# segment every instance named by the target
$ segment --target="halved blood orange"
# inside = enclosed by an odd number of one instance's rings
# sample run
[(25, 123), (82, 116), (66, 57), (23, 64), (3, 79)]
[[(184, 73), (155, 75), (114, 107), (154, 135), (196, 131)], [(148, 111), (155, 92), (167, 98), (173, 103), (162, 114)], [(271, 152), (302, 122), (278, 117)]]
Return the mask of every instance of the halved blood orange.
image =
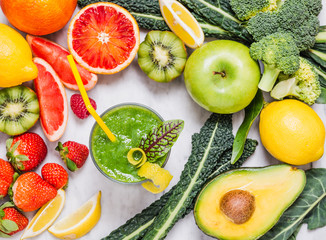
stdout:
[(71, 53), (78, 63), (91, 72), (101, 74), (112, 74), (120, 71), (127, 67), (132, 61), (136, 55), (140, 44), (139, 29), (136, 21), (127, 10), (113, 3), (100, 2), (100, 3), (91, 4), (80, 10), (72, 20), (69, 27), (68, 34), (68, 46)]
[(35, 90), (37, 94), (39, 100), (40, 110), (40, 117), (41, 125), (45, 134), (50, 141), (57, 141), (63, 134), (65, 130), (68, 118), (68, 106), (66, 94), (65, 89), (59, 77), (51, 66), (44, 60), (40, 58), (34, 58), (33, 61), (36, 65), (38, 69), (38, 77), (34, 81)]
[[(79, 90), (68, 61), (66, 57), (70, 54), (66, 49), (59, 45), (51, 41), (44, 38), (28, 35), (27, 34), (26, 38), (32, 50), (34, 56), (38, 57), (43, 59), (51, 65), (58, 75), (65, 87), (74, 90)], [(91, 73), (82, 67), (78, 64), (76, 64), (86, 90), (92, 89), (96, 84), (98, 79), (96, 74)]]

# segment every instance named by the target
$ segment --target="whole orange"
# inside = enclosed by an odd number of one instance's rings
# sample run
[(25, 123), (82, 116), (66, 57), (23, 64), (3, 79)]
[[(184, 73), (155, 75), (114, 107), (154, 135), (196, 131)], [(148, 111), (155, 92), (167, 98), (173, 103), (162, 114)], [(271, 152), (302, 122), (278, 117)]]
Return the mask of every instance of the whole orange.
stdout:
[(75, 9), (77, 4), (77, 0), (0, 0), (0, 5), (3, 12), (13, 26), (22, 31), (34, 35), (44, 35), (52, 33), (57, 31), (64, 27), (67, 23), (71, 17)]

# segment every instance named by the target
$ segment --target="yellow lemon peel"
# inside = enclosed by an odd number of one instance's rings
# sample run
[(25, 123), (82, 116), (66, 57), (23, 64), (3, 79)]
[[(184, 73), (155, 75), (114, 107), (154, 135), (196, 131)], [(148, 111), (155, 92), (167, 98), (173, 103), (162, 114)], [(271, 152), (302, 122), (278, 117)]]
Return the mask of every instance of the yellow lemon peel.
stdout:
[(0, 83), (0, 87), (10, 87), (19, 85), (24, 82), (29, 81), (35, 79), (38, 75), (38, 70), (36, 66), (32, 60), (32, 52), (27, 42), (20, 33), (5, 24), (0, 23)]
[[(147, 158), (145, 152), (140, 148), (134, 148), (130, 149), (130, 150), (127, 155), (128, 162), (137, 167), (138, 168), (142, 166), (147, 160)], [(142, 156), (139, 160), (135, 160), (134, 155), (132, 155), (136, 152), (140, 152), (142, 155)]]
[(203, 44), (204, 40), (204, 34), (202, 29), (198, 22), (190, 12), (187, 8), (185, 8), (182, 4), (175, 0), (159, 0), (160, 9), (163, 17), (165, 21), (169, 27), (188, 47), (193, 48), (197, 48)]
[(147, 162), (139, 169), (138, 174), (140, 176), (152, 180), (152, 182), (146, 182), (142, 184), (143, 187), (150, 192), (154, 193), (155, 194), (159, 193), (165, 190), (168, 186), (173, 177), (169, 172), (169, 171), (162, 168), (157, 164), (148, 162)]

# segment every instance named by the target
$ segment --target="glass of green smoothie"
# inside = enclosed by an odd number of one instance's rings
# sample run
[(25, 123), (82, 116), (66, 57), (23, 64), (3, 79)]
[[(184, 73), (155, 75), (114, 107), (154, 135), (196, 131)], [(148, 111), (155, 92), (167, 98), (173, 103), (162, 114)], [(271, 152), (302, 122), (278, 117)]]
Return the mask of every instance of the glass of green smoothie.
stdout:
[[(140, 140), (144, 137), (146, 137), (150, 130), (164, 121), (160, 115), (152, 109), (143, 105), (135, 103), (123, 103), (112, 107), (105, 111), (101, 116), (103, 120), (117, 138), (117, 142), (111, 142), (107, 136), (97, 123), (94, 124), (90, 136), (90, 151), (93, 162), (99, 171), (106, 177), (114, 181), (121, 183), (137, 183), (141, 182), (145, 179), (137, 175), (138, 169), (133, 165), (128, 162), (127, 155), (130, 149), (139, 147)], [(168, 159), (170, 152), (163, 157), (157, 160), (156, 163), (163, 167)]]

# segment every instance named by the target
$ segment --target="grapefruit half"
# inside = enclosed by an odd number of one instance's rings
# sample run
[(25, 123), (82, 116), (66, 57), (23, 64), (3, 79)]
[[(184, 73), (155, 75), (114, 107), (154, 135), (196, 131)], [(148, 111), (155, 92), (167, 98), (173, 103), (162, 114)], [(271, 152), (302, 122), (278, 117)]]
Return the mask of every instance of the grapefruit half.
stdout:
[[(32, 50), (34, 56), (38, 57), (43, 59), (51, 65), (58, 75), (65, 87), (74, 90), (79, 90), (68, 61), (66, 57), (70, 54), (66, 49), (59, 45), (51, 41), (44, 38), (28, 35), (27, 34), (26, 38)], [(96, 84), (98, 79), (96, 75), (88, 71), (82, 67), (77, 63), (77, 69), (81, 76), (84, 85), (86, 90), (92, 89)]]
[(82, 66), (91, 72), (101, 74), (113, 74), (122, 70), (128, 66), (136, 56), (140, 44), (139, 29), (138, 24), (131, 14), (125, 9), (113, 3), (100, 2), (91, 4), (80, 10), (71, 22), (68, 31), (68, 47), (75, 60)]
[(57, 141), (63, 134), (65, 130), (67, 124), (68, 116), (68, 106), (66, 94), (65, 89), (59, 77), (51, 66), (44, 60), (40, 58), (34, 58), (33, 61), (38, 69), (38, 77), (34, 81), (35, 90), (37, 94), (39, 100), (40, 110), (40, 119), (42, 128), (45, 134), (49, 141)]

